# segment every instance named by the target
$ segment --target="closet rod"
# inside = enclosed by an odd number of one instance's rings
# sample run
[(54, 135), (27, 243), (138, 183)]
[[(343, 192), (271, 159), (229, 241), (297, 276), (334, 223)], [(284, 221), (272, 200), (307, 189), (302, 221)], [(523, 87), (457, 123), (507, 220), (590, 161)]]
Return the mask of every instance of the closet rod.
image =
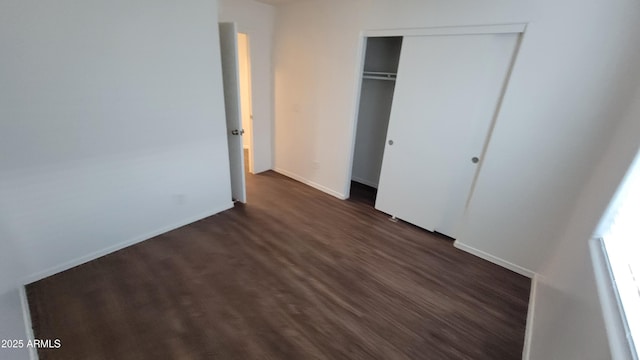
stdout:
[(386, 80), (395, 80), (397, 75), (396, 73), (386, 72), (382, 72), (364, 71), (363, 74), (363, 78), (367, 79)]
[(367, 75), (363, 75), (363, 79), (383, 80), (390, 81), (394, 81), (397, 79), (394, 77), (379, 76)]

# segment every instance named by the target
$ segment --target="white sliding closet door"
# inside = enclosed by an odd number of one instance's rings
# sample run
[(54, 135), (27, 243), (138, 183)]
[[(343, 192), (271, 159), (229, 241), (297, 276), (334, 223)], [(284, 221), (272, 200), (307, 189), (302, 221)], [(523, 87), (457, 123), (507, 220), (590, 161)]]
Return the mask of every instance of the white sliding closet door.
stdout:
[(481, 156), (513, 58), (518, 34), (479, 34), (473, 35), (428, 36), (404, 37), (382, 168), (376, 203), (377, 209), (431, 231), (436, 231), (455, 238), (479, 163), (473, 163), (472, 158)]

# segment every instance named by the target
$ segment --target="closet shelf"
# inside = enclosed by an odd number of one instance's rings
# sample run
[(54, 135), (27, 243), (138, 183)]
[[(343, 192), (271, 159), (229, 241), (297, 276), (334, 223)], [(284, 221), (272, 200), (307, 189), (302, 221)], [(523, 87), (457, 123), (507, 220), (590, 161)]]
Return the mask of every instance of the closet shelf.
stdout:
[(397, 76), (397, 74), (396, 73), (386, 72), (382, 72), (364, 71), (363, 74), (363, 79), (385, 80), (391, 81), (395, 81)]

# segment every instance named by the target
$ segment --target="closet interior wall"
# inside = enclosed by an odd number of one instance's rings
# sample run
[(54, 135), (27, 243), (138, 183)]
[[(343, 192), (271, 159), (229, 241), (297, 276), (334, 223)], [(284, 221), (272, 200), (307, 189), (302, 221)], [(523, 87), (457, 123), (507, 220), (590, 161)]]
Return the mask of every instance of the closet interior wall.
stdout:
[(402, 37), (367, 37), (364, 69), (361, 89), (356, 138), (351, 180), (377, 189), (379, 180), (395, 85), (395, 81), (402, 44)]

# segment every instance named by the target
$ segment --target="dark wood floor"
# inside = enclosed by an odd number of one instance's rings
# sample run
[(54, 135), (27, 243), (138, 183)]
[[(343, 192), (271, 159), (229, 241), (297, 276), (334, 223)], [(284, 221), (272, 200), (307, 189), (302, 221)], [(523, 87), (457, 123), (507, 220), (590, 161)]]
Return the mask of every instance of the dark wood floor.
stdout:
[(29, 285), (27, 289), (36, 339), (62, 339), (61, 349), (39, 350), (40, 359), (489, 359), (521, 359), (530, 280), (454, 248), (450, 241), (402, 222), (392, 223), (385, 214), (373, 210), (366, 189), (354, 189), (353, 200), (342, 201), (272, 172), (248, 176), (248, 203)]

